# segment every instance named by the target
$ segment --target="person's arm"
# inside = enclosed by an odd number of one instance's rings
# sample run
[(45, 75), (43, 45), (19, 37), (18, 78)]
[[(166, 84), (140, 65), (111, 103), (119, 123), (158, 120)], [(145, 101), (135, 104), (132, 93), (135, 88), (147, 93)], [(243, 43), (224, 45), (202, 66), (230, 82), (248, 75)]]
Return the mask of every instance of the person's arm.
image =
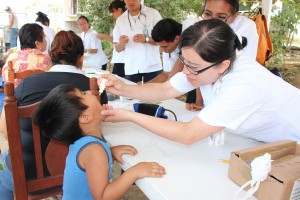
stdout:
[(182, 93), (178, 91), (173, 88), (169, 81), (162, 83), (151, 83), (142, 85), (138, 85), (126, 84), (122, 81), (114, 76), (115, 75), (107, 74), (102, 74), (98, 79), (98, 85), (100, 85), (101, 81), (103, 78), (108, 80), (106, 83), (106, 91), (116, 95), (129, 97), (135, 99), (151, 101), (157, 101), (169, 99), (175, 97), (182, 95)]
[(86, 49), (85, 48), (84, 53), (96, 54), (98, 51), (98, 49)]
[(181, 59), (177, 59), (172, 69), (169, 73), (167, 72), (163, 72), (157, 76), (153, 79), (147, 82), (148, 83), (160, 83), (164, 82), (168, 80), (177, 73), (182, 71), (183, 69), (183, 65), (180, 60)]
[(104, 110), (100, 113), (108, 117), (104, 121), (113, 122), (118, 122), (129, 121), (134, 123), (162, 137), (185, 144), (189, 145), (220, 131), (225, 127), (211, 126), (202, 121), (199, 117), (195, 117), (192, 121), (188, 122), (177, 122), (173, 121), (142, 114), (127, 110), (123, 109), (116, 109), (112, 110)]
[(129, 37), (125, 35), (122, 35), (121, 30), (121, 28), (119, 24), (123, 24), (120, 22), (120, 18), (118, 18), (114, 28), (113, 31), (113, 42), (115, 45), (114, 44), (115, 49), (117, 52), (121, 52), (125, 50), (125, 46), (129, 41)]
[(169, 76), (169, 73), (165, 71), (163, 71), (163, 72), (159, 74), (159, 75), (147, 82), (148, 83), (162, 83), (168, 80)]
[(114, 180), (110, 184), (108, 175), (109, 173), (108, 159), (106, 151), (98, 144), (93, 144), (86, 147), (79, 155), (79, 162), (81, 166), (85, 169), (87, 177), (89, 188), (92, 194), (93, 199), (97, 200), (112, 199), (120, 199), (137, 179), (147, 177), (162, 177), (165, 173), (165, 169), (156, 163), (140, 163), (124, 172), (120, 177)]
[(115, 48), (117, 52), (121, 52), (121, 51), (125, 50), (125, 46), (129, 41), (129, 37), (125, 35), (121, 35), (119, 41), (120, 42), (115, 45)]
[(85, 53), (95, 54), (99, 52), (97, 51), (102, 51), (102, 49), (101, 40), (97, 38), (97, 35), (96, 34), (92, 34), (88, 37), (92, 37), (90, 39), (90, 47), (92, 48), (88, 49), (85, 49)]
[(99, 38), (101, 40), (106, 40), (112, 43), (113, 43), (113, 37), (109, 35), (102, 33), (98, 34), (97, 33), (97, 38)]
[(4, 107), (2, 110), (0, 121), (0, 131), (5, 139), (7, 140), (7, 132), (6, 121)]
[(149, 40), (147, 43), (146, 38), (144, 34), (137, 34), (133, 36), (133, 42), (140, 43), (145, 43), (153, 45), (157, 45), (155, 41), (153, 40), (151, 36), (147, 37), (149, 38)]

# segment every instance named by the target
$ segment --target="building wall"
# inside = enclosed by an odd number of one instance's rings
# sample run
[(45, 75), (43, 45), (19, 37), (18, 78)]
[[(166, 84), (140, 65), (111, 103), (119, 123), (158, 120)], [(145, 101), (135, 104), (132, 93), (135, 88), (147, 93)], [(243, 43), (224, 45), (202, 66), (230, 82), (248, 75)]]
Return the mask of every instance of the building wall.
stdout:
[(65, 20), (64, 18), (65, 24), (65, 30), (71, 30), (77, 33), (79, 33), (81, 32), (77, 25), (77, 15), (74, 10), (72, 1), (75, 1), (73, 0), (65, 0), (65, 11), (64, 9), (65, 16)]

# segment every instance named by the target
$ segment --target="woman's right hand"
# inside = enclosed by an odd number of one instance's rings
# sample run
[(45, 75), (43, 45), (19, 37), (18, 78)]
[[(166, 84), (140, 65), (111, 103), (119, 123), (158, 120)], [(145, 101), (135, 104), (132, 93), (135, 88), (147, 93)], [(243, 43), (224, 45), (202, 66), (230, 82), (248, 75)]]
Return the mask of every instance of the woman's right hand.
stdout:
[(102, 79), (107, 79), (106, 86), (105, 90), (110, 93), (121, 96), (125, 96), (123, 94), (125, 87), (126, 89), (126, 84), (122, 81), (113, 75), (111, 74), (102, 74), (98, 79), (98, 85), (100, 86)]
[(155, 162), (141, 162), (130, 168), (133, 172), (134, 173), (136, 174), (138, 180), (139, 179), (147, 177), (161, 178), (162, 176), (166, 174), (165, 170), (166, 169), (157, 163)]

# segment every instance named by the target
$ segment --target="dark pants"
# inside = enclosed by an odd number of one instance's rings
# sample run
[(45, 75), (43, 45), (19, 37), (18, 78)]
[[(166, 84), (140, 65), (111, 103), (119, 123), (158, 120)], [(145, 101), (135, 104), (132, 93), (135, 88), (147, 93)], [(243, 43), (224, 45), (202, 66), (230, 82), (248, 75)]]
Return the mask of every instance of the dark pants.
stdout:
[(187, 93), (186, 103), (192, 104), (190, 103), (196, 103), (196, 89), (193, 90)]
[(142, 79), (145, 83), (146, 82), (151, 80), (157, 76), (163, 71), (161, 70), (159, 70), (159, 71), (147, 73), (141, 73), (130, 75), (125, 75), (125, 77), (126, 79), (136, 83), (142, 81)]
[(107, 64), (103, 64), (105, 65), (102, 65), (102, 70), (106, 70), (107, 68)]
[(124, 68), (125, 64), (123, 63), (114, 63), (114, 65), (112, 73), (118, 75), (119, 77), (123, 77), (124, 79), (125, 75), (125, 71)]

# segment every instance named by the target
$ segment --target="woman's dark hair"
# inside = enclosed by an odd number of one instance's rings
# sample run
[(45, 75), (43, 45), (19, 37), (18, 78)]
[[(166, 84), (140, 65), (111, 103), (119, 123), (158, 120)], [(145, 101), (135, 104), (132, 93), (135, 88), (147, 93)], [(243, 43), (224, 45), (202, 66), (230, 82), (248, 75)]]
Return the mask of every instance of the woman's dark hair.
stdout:
[(81, 19), (85, 19), (89, 24), (89, 21), (87, 17), (82, 15), (78, 17), (80, 18), (77, 19), (77, 21)]
[(126, 3), (125, 5), (124, 1), (118, 0), (113, 0), (115, 1), (111, 2), (108, 8), (110, 13), (112, 13), (120, 8), (121, 8), (124, 13), (126, 10)]
[(66, 64), (71, 65), (79, 67), (80, 66), (77, 66), (78, 62), (78, 60), (84, 53), (84, 46), (82, 41), (81, 38), (72, 31), (59, 31), (55, 36), (53, 41), (51, 45), (51, 50), (49, 54), (52, 60), (53, 65), (58, 64)]
[(50, 91), (48, 95), (44, 98), (38, 107), (33, 118), (34, 122), (38, 124), (40, 128), (43, 135), (48, 138), (53, 138), (64, 142), (70, 144), (74, 143), (74, 142), (84, 135), (79, 125), (79, 118), (81, 114), (88, 107), (82, 103), (82, 99), (75, 95), (76, 88), (72, 85), (68, 84), (63, 84), (56, 87)]
[(21, 48), (22, 50), (28, 48), (36, 49), (35, 41), (43, 42), (44, 32), (43, 33), (43, 28), (39, 25), (35, 23), (27, 23), (22, 26), (19, 32), (19, 36)]
[(39, 11), (38, 13), (35, 13), (39, 16), (36, 18), (36, 22), (41, 22), (43, 25), (48, 26), (50, 25), (50, 23), (49, 19), (45, 13), (44, 15), (44, 13)]
[[(222, 0), (224, 1), (230, 5), (231, 5), (231, 14), (233, 14), (239, 11), (239, 0)], [(204, 8), (205, 8), (207, 1), (214, 1), (212, 0), (205, 0), (205, 3)]]
[(181, 24), (174, 20), (169, 18), (165, 18), (156, 23), (156, 24), (153, 28), (152, 32), (151, 33), (152, 37), (155, 42), (159, 42), (164, 41), (169, 42), (173, 42), (176, 36), (180, 36), (182, 31), (182, 24)]
[(234, 61), (236, 54), (236, 49), (240, 50), (247, 45), (247, 39), (243, 37), (242, 45), (238, 37), (234, 32), (224, 21), (217, 19), (208, 19), (196, 23), (185, 30), (181, 36), (179, 44), (179, 49), (187, 47), (193, 48), (198, 54), (201, 58), (208, 62), (215, 63), (220, 63), (226, 60), (231, 59), (231, 61)]

